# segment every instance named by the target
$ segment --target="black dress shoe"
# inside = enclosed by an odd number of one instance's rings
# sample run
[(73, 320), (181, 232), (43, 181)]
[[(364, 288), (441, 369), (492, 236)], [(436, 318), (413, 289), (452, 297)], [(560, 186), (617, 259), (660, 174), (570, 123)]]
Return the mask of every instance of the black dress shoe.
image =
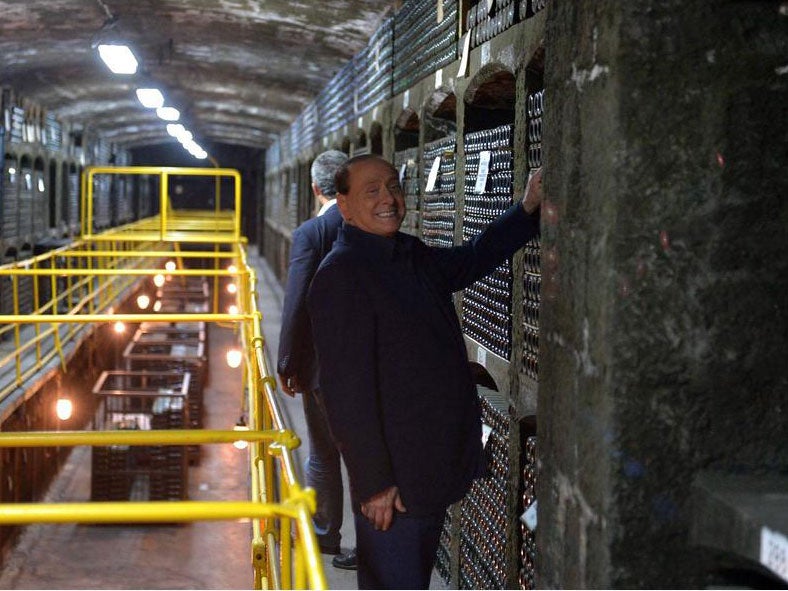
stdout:
[(347, 570), (357, 570), (357, 557), (356, 550), (354, 549), (345, 554), (339, 554), (333, 558), (332, 565), (337, 568)]

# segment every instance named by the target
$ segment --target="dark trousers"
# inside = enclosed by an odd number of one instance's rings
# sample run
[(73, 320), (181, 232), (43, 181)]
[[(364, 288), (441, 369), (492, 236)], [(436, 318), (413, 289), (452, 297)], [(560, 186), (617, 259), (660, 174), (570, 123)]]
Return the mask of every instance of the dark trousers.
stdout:
[(386, 531), (376, 531), (370, 522), (361, 514), (355, 514), (356, 540), (358, 563), (357, 577), (359, 589), (428, 589), (439, 542), (440, 534), (445, 516), (445, 511), (437, 515), (414, 517), (397, 514), (391, 527)]
[(343, 488), (341, 470), (341, 457), (331, 436), (324, 405), (319, 390), (302, 394), (305, 417), (309, 440), (309, 453), (306, 463), (306, 484), (316, 490), (317, 508), (313, 521), (319, 544), (324, 547), (339, 546), (341, 541), (340, 529), (343, 521)]

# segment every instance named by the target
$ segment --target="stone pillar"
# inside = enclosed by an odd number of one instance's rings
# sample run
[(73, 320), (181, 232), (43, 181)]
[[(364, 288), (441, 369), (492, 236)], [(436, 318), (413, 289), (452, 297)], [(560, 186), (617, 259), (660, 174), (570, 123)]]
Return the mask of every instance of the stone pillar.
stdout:
[(597, 0), (593, 2), (549, 2), (546, 32), (546, 202), (543, 207), (541, 349), (538, 425), (540, 457), (537, 584), (541, 587), (698, 587), (713, 566), (710, 554), (688, 543), (691, 482), (700, 471), (785, 472), (788, 467), (788, 195), (788, 134), (788, 11), (784, 2), (709, 2), (705, 0)]

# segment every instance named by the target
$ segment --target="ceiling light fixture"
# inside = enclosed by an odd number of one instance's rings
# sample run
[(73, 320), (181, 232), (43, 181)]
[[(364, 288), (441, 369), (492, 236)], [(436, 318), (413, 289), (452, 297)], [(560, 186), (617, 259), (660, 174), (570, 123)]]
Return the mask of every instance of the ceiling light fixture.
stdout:
[(177, 108), (171, 107), (160, 107), (156, 109), (157, 116), (161, 119), (165, 121), (178, 121), (180, 117), (180, 113)]
[(136, 90), (137, 98), (142, 105), (147, 108), (156, 109), (163, 107), (164, 103), (164, 98), (161, 92), (155, 88), (140, 88)]
[(114, 44), (99, 44), (98, 51), (101, 58), (107, 66), (113, 73), (127, 75), (136, 73), (138, 66), (138, 62), (130, 48), (126, 45)]

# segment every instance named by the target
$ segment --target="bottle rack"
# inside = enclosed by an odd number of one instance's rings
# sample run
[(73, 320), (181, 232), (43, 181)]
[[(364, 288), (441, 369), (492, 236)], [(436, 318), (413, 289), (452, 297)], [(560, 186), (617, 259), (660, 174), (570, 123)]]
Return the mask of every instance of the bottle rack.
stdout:
[(427, 75), (457, 60), (457, 0), (442, 0), (442, 20), (438, 21), (438, 7), (436, 2), (425, 2), (417, 0), (412, 0), (405, 3), (394, 17), (393, 78), (393, 94), (397, 95), (410, 87)]
[[(523, 301), (523, 332), (522, 371), (533, 380), (538, 381), (539, 327), (540, 294), (541, 288), (541, 255), (540, 238), (537, 236), (527, 243), (524, 249)], [(542, 165), (542, 125), (544, 109), (544, 90), (538, 90), (527, 95), (526, 105), (527, 113), (527, 167), (532, 170)]]
[[(454, 234), (456, 211), (456, 136), (452, 135), (441, 139), (425, 144), (423, 156), (424, 184), (424, 198), (422, 219), (423, 231), (423, 240), (428, 246), (449, 247), (454, 246)], [(440, 158), (438, 172), (435, 182), (431, 190), (427, 190), (427, 177), (433, 166), (436, 158)]]
[[(463, 241), (471, 240), (485, 229), (487, 225), (508, 209), (512, 201), (512, 181), (514, 158), (513, 147), (514, 124), (507, 124), (491, 129), (472, 132), (465, 135), (465, 204), (463, 226)], [(462, 307), (462, 323), (465, 334), (490, 351), (508, 361), (511, 355), (512, 301), (512, 283), (511, 260), (506, 260), (491, 273), (465, 290)], [(483, 187), (476, 186), (480, 162), (484, 153), (489, 153), (489, 172)]]

